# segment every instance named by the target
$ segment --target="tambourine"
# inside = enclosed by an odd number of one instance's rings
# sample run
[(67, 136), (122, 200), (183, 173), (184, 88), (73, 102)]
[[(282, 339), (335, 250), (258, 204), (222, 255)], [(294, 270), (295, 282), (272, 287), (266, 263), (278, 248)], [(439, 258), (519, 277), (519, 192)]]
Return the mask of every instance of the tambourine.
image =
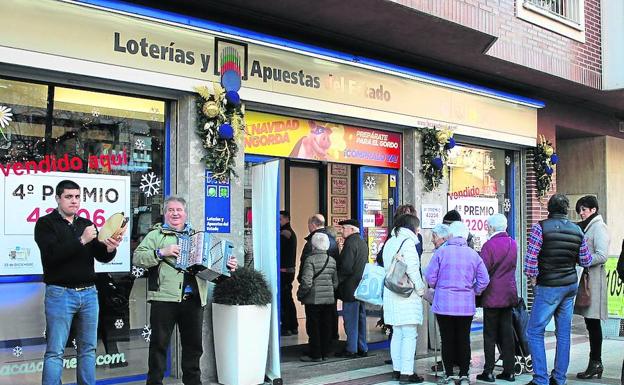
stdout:
[(120, 213), (116, 213), (112, 215), (107, 219), (105, 223), (99, 231), (98, 236), (98, 240), (102, 241), (112, 237), (120, 241), (126, 231), (129, 220), (129, 217), (125, 217), (123, 212)]

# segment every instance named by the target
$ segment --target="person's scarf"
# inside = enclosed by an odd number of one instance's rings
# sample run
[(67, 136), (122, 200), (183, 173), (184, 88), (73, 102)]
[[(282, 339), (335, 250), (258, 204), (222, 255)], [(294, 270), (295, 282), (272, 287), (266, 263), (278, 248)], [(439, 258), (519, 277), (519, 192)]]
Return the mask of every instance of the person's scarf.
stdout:
[(597, 216), (598, 216), (598, 212), (595, 212), (595, 213), (589, 216), (589, 217), (582, 221), (577, 223), (577, 225), (581, 228), (584, 233), (586, 232), (586, 228), (593, 219)]

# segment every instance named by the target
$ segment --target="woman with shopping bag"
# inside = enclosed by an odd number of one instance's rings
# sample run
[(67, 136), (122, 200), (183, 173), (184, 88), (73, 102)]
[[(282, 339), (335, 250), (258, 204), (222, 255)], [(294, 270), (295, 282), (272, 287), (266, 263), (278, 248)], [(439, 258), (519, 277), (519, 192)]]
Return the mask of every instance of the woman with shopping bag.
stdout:
[(385, 323), (393, 326), (393, 335), (390, 346), (393, 369), (393, 379), (399, 379), (401, 384), (420, 383), (425, 379), (414, 372), (414, 357), (416, 346), (417, 326), (423, 322), (423, 307), (421, 298), (424, 292), (424, 284), (420, 272), (420, 264), (415, 245), (419, 242), (417, 235), (420, 222), (417, 216), (406, 214), (398, 217), (395, 223), (395, 227), (392, 231), (384, 246), (383, 257), (384, 266), (388, 274), (397, 267), (397, 259), (401, 260), (406, 265), (405, 273), (413, 288), (410, 293), (398, 293), (392, 290), (386, 285), (383, 295), (383, 314)]

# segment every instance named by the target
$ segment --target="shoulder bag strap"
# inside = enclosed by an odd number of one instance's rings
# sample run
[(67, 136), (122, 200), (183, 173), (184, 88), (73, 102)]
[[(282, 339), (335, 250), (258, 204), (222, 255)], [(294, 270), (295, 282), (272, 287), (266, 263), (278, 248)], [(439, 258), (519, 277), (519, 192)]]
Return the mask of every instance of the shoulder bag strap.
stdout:
[(329, 254), (323, 266), (317, 273), (313, 275), (312, 281), (313, 281), (323, 272), (327, 265), (330, 257), (329, 258)]

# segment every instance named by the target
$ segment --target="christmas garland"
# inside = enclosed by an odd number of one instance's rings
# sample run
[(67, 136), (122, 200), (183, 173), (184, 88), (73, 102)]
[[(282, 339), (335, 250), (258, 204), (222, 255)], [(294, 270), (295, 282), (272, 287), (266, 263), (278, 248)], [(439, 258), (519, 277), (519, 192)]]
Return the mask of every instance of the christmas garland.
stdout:
[(244, 107), (237, 92), (233, 90), (227, 91), (218, 83), (213, 83), (213, 92), (206, 86), (196, 87), (195, 89), (198, 94), (196, 98), (197, 117), (197, 127), (196, 131), (202, 140), (202, 145), (206, 151), (203, 159), (207, 168), (213, 173), (213, 178), (223, 181), (227, 180), (231, 175), (236, 176), (235, 167), (235, 159), (239, 146), (243, 141), (245, 125), (244, 118)]
[(432, 128), (421, 128), (421, 135), (423, 150), (421, 157), (421, 172), (425, 181), (424, 188), (428, 191), (432, 191), (439, 186), (444, 176), (444, 166), (448, 160), (449, 150), (453, 148), (456, 144), (451, 130), (439, 130), (434, 127)]
[(534, 161), (534, 168), (536, 175), (536, 184), (538, 197), (544, 197), (550, 189), (552, 176), (555, 166), (558, 162), (559, 158), (554, 149), (551, 142), (546, 139), (542, 134), (540, 140), (535, 150)]

